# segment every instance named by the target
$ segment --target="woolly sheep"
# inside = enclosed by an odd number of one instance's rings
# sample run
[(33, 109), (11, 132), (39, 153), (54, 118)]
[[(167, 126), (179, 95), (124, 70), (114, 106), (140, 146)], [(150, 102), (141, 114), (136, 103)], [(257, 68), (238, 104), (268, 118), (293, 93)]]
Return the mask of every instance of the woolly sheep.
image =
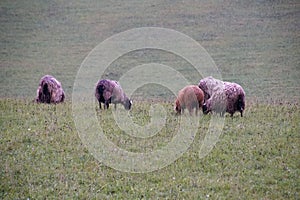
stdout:
[(53, 76), (49, 75), (44, 75), (40, 80), (39, 85), (37, 91), (37, 95), (35, 101), (38, 103), (49, 103), (47, 104), (53, 103), (57, 104), (58, 103), (63, 102), (65, 98), (65, 94), (62, 87), (61, 83), (54, 78)]
[(194, 85), (188, 85), (179, 91), (177, 99), (176, 98), (175, 103), (174, 110), (175, 110), (177, 114), (179, 114), (183, 113), (185, 108), (187, 108), (190, 114), (192, 114), (192, 111), (195, 107), (195, 111), (196, 115), (198, 114), (198, 110), (202, 107), (204, 100), (204, 94), (203, 92), (198, 86)]
[(245, 108), (245, 93), (242, 87), (236, 83), (228, 82), (224, 82), (217, 79), (215, 79), (211, 77), (209, 77), (202, 79), (199, 83), (199, 87), (204, 90), (206, 90), (207, 95), (209, 98), (205, 100), (205, 102), (202, 108), (204, 113), (205, 114), (210, 113), (208, 112), (214, 111), (218, 113), (222, 116), (227, 112), (230, 113), (231, 117), (233, 117), (233, 114), (237, 111), (241, 112), (241, 117), (243, 117), (243, 112)]
[(226, 112), (230, 113), (232, 117), (235, 112), (238, 111), (241, 113), (241, 117), (243, 117), (243, 112), (245, 108), (245, 93), (243, 89), (239, 84), (230, 82), (224, 82), (225, 86), (225, 92), (227, 99), (227, 103)]
[(104, 80), (99, 80), (96, 85), (95, 94), (95, 96), (99, 103), (99, 107), (101, 110), (101, 103), (104, 103), (104, 108), (108, 109), (109, 108), (109, 104), (112, 103), (115, 105), (115, 110), (116, 108), (116, 104), (120, 103), (121, 104), (123, 105), (126, 110), (130, 110), (132, 105), (132, 102), (126, 95), (123, 91), (119, 83), (115, 80), (103, 79)]

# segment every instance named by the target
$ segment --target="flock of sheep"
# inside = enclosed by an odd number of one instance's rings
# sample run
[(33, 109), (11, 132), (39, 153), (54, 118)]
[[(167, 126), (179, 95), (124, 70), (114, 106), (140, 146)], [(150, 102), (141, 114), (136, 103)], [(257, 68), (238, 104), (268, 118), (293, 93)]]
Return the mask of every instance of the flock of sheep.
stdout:
[[(242, 118), (245, 107), (245, 93), (242, 87), (236, 83), (221, 81), (210, 76), (203, 79), (201, 79), (198, 85), (189, 85), (180, 90), (175, 101), (174, 109), (177, 114), (182, 114), (186, 108), (191, 115), (195, 108), (195, 114), (198, 115), (198, 110), (202, 108), (203, 113), (206, 114), (210, 112), (214, 112), (219, 113), (222, 117), (227, 111), (232, 117), (235, 112), (240, 112)], [(108, 109), (110, 103), (114, 104), (116, 109), (116, 104), (122, 104), (126, 110), (130, 110), (132, 106), (132, 101), (127, 97), (119, 83), (114, 80), (103, 79), (97, 82), (95, 90), (95, 96), (99, 103), (100, 110), (102, 102), (104, 105), (104, 109)], [(61, 83), (58, 81), (51, 75), (45, 75), (40, 80), (35, 101), (39, 103), (52, 103), (56, 104), (64, 101), (65, 95)]]

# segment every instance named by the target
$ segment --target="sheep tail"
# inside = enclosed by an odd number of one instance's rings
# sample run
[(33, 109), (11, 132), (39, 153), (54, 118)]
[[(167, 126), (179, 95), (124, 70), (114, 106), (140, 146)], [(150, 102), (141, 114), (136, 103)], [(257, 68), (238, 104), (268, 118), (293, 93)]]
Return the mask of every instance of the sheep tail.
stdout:
[(51, 95), (49, 89), (48, 83), (45, 81), (43, 81), (41, 85), (42, 87), (42, 91), (39, 95), (39, 101), (43, 102), (50, 103), (51, 97)]
[(42, 86), (43, 95), (44, 94), (49, 94), (48, 84), (44, 82)]

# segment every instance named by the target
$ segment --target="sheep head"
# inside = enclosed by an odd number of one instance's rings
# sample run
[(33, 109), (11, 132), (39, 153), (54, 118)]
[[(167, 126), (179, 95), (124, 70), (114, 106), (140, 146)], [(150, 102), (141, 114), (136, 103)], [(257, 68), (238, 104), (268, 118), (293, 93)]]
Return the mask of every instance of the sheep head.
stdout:
[(208, 114), (210, 112), (206, 103), (204, 103), (202, 107), (202, 110), (204, 114)]
[(175, 102), (175, 104), (174, 109), (177, 115), (181, 114), (181, 106), (179, 101), (178, 98)]
[(130, 101), (130, 99), (126, 97), (124, 103), (123, 102), (124, 107), (126, 110), (130, 110), (133, 103), (131, 99)]

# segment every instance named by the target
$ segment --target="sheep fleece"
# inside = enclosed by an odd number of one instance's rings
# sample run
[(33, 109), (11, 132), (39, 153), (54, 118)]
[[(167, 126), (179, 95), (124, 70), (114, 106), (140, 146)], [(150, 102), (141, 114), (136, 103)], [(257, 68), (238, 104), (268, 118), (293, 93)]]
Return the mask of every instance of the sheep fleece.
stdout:
[(203, 79), (201, 79), (198, 85), (200, 89), (204, 92), (205, 101), (208, 100), (213, 94), (215, 90), (216, 92), (216, 87), (218, 86), (219, 88), (222, 87), (223, 83), (221, 80), (216, 79), (211, 76), (207, 77)]

